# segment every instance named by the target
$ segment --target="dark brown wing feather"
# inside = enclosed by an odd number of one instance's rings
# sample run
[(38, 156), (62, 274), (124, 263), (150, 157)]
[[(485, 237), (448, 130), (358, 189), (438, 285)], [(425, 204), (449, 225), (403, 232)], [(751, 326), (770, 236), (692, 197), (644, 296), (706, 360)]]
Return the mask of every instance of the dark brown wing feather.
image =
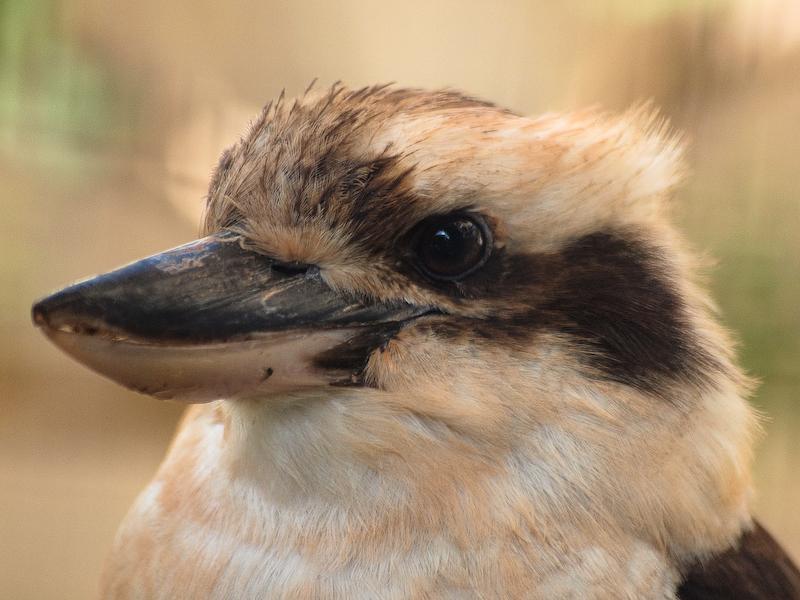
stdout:
[(714, 558), (693, 567), (678, 590), (678, 599), (685, 600), (800, 600), (800, 572), (786, 553), (768, 532), (756, 522), (754, 528), (743, 535), (737, 546)]

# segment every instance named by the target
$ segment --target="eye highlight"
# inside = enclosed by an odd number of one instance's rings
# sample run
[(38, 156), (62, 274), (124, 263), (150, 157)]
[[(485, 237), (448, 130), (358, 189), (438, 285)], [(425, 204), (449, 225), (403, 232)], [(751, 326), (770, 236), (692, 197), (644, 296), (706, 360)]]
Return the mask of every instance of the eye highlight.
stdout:
[(490, 256), (492, 245), (491, 232), (482, 218), (477, 215), (456, 213), (448, 215), (435, 217), (422, 223), (415, 238), (415, 253), (417, 265), (423, 273), (433, 279), (451, 281), (462, 279), (482, 266)]

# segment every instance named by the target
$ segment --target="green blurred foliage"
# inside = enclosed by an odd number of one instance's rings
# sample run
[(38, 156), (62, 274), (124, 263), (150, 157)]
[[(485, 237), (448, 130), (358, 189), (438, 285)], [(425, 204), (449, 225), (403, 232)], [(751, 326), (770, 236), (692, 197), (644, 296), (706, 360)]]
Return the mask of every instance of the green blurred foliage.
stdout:
[(120, 91), (123, 79), (115, 76), (113, 66), (104, 62), (97, 54), (88, 54), (58, 25), (57, 8), (51, 0), (5, 0), (0, 6), (0, 151), (17, 160), (29, 160), (38, 165), (46, 164), (67, 170), (85, 166), (86, 156), (82, 149), (122, 143), (130, 138), (135, 129), (135, 100), (130, 90)]

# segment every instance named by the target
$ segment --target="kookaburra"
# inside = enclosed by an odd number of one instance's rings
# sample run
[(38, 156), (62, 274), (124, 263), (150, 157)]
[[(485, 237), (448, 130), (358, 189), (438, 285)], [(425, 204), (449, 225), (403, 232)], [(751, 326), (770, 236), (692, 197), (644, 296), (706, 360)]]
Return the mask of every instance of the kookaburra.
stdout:
[(750, 447), (757, 419), (745, 400), (749, 383), (734, 361), (731, 343), (693, 274), (695, 260), (666, 219), (666, 202), (682, 174), (681, 143), (647, 107), (616, 117), (590, 112), (528, 118), (452, 91), (372, 87), (354, 91), (339, 87), (269, 104), (242, 140), (223, 154), (208, 193), (203, 238), (67, 288), (35, 304), (33, 320), (55, 344), (80, 362), (129, 388), (161, 398), (193, 402), (155, 479), (139, 497), (119, 531), (103, 578), (102, 595), (109, 598), (317, 598), (321, 599), (490, 598), (592, 599), (799, 598), (800, 574), (751, 515)]

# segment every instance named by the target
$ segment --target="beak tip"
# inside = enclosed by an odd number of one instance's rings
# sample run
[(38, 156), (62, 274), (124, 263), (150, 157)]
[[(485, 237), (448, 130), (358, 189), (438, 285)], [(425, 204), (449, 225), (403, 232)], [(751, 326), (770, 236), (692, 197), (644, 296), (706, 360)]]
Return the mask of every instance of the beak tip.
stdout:
[(34, 325), (38, 327), (46, 327), (48, 323), (46, 305), (46, 299), (42, 299), (34, 303), (31, 310), (31, 317)]
[(62, 330), (68, 329), (73, 330), (89, 329), (88, 323), (84, 323), (86, 315), (82, 305), (82, 294), (76, 293), (75, 286), (69, 286), (61, 290), (53, 293), (34, 302), (31, 308), (31, 317), (33, 325), (45, 331)]

